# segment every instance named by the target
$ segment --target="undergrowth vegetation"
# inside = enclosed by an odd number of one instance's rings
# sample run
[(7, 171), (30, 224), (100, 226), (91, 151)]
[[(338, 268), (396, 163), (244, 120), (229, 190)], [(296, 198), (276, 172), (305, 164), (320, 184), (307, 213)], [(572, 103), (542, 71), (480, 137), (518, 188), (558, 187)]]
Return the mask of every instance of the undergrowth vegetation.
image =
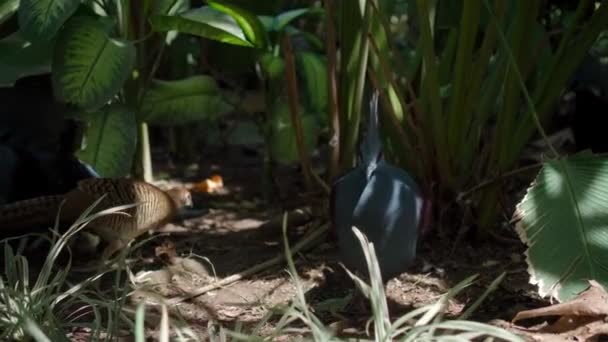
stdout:
[[(67, 280), (71, 265), (63, 267), (55, 263), (59, 254), (64, 249), (69, 250), (68, 241), (91, 221), (101, 216), (117, 214), (127, 206), (111, 208), (90, 216), (93, 205), (67, 232), (52, 241), (49, 253), (35, 281), (32, 281), (27, 258), (12, 249), (7, 241), (3, 242), (5, 259), (4, 273), (0, 278), (0, 332), (3, 340), (71, 341), (65, 332), (77, 327), (85, 330), (90, 340), (112, 340), (121, 336), (134, 336), (136, 341), (143, 341), (152, 333), (158, 341), (204, 341), (237, 341), (270, 340), (282, 336), (291, 336), (295, 331), (299, 335), (307, 336), (314, 341), (347, 341), (339, 337), (313, 313), (306, 302), (304, 289), (294, 264), (292, 252), (287, 237), (287, 213), (283, 217), (284, 254), (290, 277), (296, 289), (296, 296), (289, 305), (272, 308), (265, 317), (253, 327), (245, 329), (238, 323), (233, 327), (225, 327), (219, 322), (209, 321), (206, 337), (201, 336), (179, 317), (170, 317), (167, 309), (168, 303), (161, 300), (157, 304), (143, 303), (134, 306), (127, 301), (128, 294), (135, 289), (134, 284), (122, 279), (119, 271), (114, 274), (114, 291), (101, 291), (94, 285), (104, 274), (113, 272), (111, 267), (103, 269), (97, 274), (75, 284)], [(443, 316), (448, 302), (462, 290), (473, 283), (477, 275), (470, 276), (457, 284), (433, 304), (420, 307), (394, 320), (389, 315), (386, 299), (374, 247), (355, 227), (355, 232), (363, 248), (371, 277), (369, 284), (354, 274), (348, 272), (357, 287), (371, 304), (372, 315), (366, 326), (370, 341), (469, 340), (480, 337), (491, 338), (502, 341), (523, 341), (520, 337), (495, 326), (466, 320), (470, 315), (497, 286), (504, 279), (504, 273), (456, 319), (448, 319)], [(279, 321), (271, 334), (260, 335), (259, 331), (271, 318)], [(151, 333), (146, 323), (150, 317), (159, 324)], [(123, 262), (130, 251), (125, 249), (117, 262)], [(293, 327), (302, 322), (307, 329)], [(157, 310), (150, 310), (154, 304)]]
[[(523, 246), (531, 283), (538, 285), (538, 295), (564, 301), (577, 297), (592, 280), (608, 286), (608, 242), (605, 231), (608, 226), (608, 166), (605, 156), (584, 150), (568, 156), (550, 136), (566, 92), (582, 87), (606, 101), (606, 59), (608, 55), (608, 5), (602, 1), (412, 0), (287, 1), (207, 0), (5, 0), (0, 5), (0, 85), (10, 88), (29, 76), (49, 78), (52, 101), (61, 104), (61, 113), (49, 120), (26, 118), (24, 138), (8, 139), (13, 127), (0, 121), (0, 205), (5, 202), (12, 177), (20, 172), (10, 152), (41, 147), (48, 121), (73, 120), (83, 130), (74, 137), (69, 153), (92, 166), (103, 177), (135, 177), (151, 183), (158, 174), (152, 169), (152, 129), (161, 135), (168, 154), (184, 166), (200, 162), (200, 146), (237, 144), (251, 150), (261, 147), (262, 178), (264, 203), (280, 206), (287, 193), (276, 184), (281, 167), (298, 167), (306, 193), (323, 197), (323, 213), (334, 181), (355, 166), (367, 96), (377, 90), (380, 95), (379, 119), (385, 159), (413, 175), (426, 202), (423, 235), (455, 241), (470, 229), (477, 240), (516, 233)], [(92, 215), (89, 209), (65, 233), (46, 240), (52, 246), (40, 270), (32, 270), (23, 250), (7, 243), (3, 245), (3, 272), (0, 278), (0, 340), (68, 341), (67, 332), (82, 328), (95, 340), (113, 340), (126, 331), (143, 342), (152, 326), (158, 340), (202, 340), (184, 319), (169, 314), (170, 303), (132, 305), (128, 299), (136, 287), (125, 259), (131, 250), (123, 250), (117, 262), (129, 275), (109, 267), (93, 277), (74, 283), (70, 280), (71, 262), (60, 268), (56, 262), (60, 253), (70, 254), (67, 242), (93, 219), (127, 209), (126, 205)], [(390, 316), (373, 245), (355, 228), (366, 258), (371, 279), (364, 280), (347, 271), (372, 308), (367, 337), (374, 341), (421, 340), (457, 341), (487, 338), (520, 342), (520, 337), (491, 325), (468, 320), (471, 314), (507, 275), (501, 275), (457, 317), (445, 317), (446, 304), (476, 279), (474, 275), (458, 283), (433, 304), (421, 307), (395, 319)], [(300, 333), (317, 341), (341, 341), (308, 306), (287, 238), (284, 220), (284, 257), (297, 294), (288, 306), (275, 308), (253, 328), (209, 320), (206, 337), (213, 341), (266, 340)], [(114, 276), (114, 289), (102, 291), (96, 285), (102, 277)], [(272, 333), (262, 335), (261, 328), (270, 321), (277, 322)], [(513, 177), (539, 170), (535, 179)], [(529, 153), (533, 141), (543, 146), (540, 152)], [(604, 127), (603, 122), (595, 117), (587, 126)], [(31, 146), (17, 148), (18, 142), (30, 139)]]

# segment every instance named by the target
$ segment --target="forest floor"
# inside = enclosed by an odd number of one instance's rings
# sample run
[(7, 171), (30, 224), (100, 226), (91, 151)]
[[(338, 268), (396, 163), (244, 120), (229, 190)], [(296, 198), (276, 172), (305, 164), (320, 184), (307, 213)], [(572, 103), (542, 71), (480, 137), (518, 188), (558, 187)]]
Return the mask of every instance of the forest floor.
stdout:
[[(301, 195), (302, 186), (294, 180), (300, 179), (295, 170), (284, 170), (276, 178), (281, 185), (283, 196), (272, 205), (266, 205), (262, 199), (262, 164), (259, 155), (247, 153), (240, 147), (229, 147), (207, 148), (200, 164), (165, 182), (165, 186), (186, 185), (198, 187), (201, 181), (217, 173), (223, 178), (223, 187), (219, 192), (194, 191), (194, 207), (205, 212), (169, 225), (156, 237), (135, 252), (137, 263), (135, 280), (141, 285), (132, 297), (141, 299), (154, 293), (170, 299), (194, 293), (210, 283), (239, 273), (284, 253), (281, 220), (283, 211), (294, 212), (287, 231), (291, 247), (308, 233), (327, 222), (327, 218), (307, 214), (312, 206), (325, 211), (327, 205), (321, 198)], [(483, 302), (470, 319), (482, 322), (497, 320), (509, 321), (519, 311), (548, 304), (538, 298), (534, 287), (530, 285), (524, 255), (525, 250), (512, 229), (507, 227), (508, 237), (480, 242), (463, 238), (455, 245), (453, 237), (440, 239), (432, 232), (420, 242), (416, 261), (409, 271), (388, 282), (386, 289), (391, 317), (398, 317), (416, 308), (433, 303), (457, 283), (476, 273), (479, 278), (450, 302), (447, 309), (447, 317), (455, 317), (482, 295), (490, 283), (504, 271), (506, 276), (497, 289)], [(238, 321), (246, 327), (253, 327), (275, 306), (289, 304), (297, 295), (284, 261), (277, 265), (170, 307), (170, 310), (204, 333), (210, 318), (231, 330)], [(315, 314), (339, 336), (364, 336), (365, 321), (370, 317), (369, 307), (343, 301), (355, 288), (353, 282), (338, 263), (336, 247), (330, 234), (323, 241), (295, 256), (295, 265), (306, 289), (306, 301)], [(259, 333), (265, 335), (272, 331), (280, 315), (264, 324)], [(168, 169), (161, 164), (155, 169), (174, 175), (175, 169)], [(212, 266), (198, 257), (206, 257)], [(293, 335), (284, 338), (292, 341)]]

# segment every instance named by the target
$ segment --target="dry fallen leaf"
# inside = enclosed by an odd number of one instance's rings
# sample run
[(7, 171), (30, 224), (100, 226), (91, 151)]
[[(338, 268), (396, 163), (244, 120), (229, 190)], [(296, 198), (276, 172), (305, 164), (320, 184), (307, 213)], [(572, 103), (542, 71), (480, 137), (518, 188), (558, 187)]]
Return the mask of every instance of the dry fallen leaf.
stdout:
[(194, 191), (208, 193), (214, 193), (223, 188), (224, 185), (222, 177), (216, 174), (211, 176), (211, 177), (193, 185), (192, 190)]
[(597, 282), (591, 279), (589, 288), (588, 288), (570, 301), (536, 309), (522, 311), (516, 314), (511, 323), (525, 319), (549, 316), (557, 316), (558, 318), (555, 322), (548, 324), (542, 324), (536, 327), (525, 328), (513, 324), (510, 328), (525, 331), (529, 334), (539, 333), (545, 335), (545, 334), (559, 340), (564, 339), (576, 338), (577, 341), (595, 341), (599, 334), (604, 334), (608, 329), (608, 324), (605, 320), (608, 315), (608, 292)]
[(523, 319), (546, 316), (559, 316), (563, 317), (572, 316), (582, 316), (603, 317), (608, 315), (608, 294), (600, 284), (591, 279), (589, 288), (570, 301), (542, 308), (530, 310), (521, 311), (513, 318), (512, 323)]

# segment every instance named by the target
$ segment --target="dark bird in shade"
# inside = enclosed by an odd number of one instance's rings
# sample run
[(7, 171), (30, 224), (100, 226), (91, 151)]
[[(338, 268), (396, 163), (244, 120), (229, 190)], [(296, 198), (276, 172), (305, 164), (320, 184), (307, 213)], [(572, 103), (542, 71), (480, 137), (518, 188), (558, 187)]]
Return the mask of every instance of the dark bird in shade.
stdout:
[(404, 272), (415, 259), (419, 225), (424, 201), (414, 180), (406, 171), (390, 164), (383, 158), (378, 122), (378, 93), (374, 92), (371, 99), (366, 134), (359, 147), (358, 165), (335, 181), (332, 188), (331, 201), (331, 214), (338, 241), (340, 259), (348, 269), (367, 275), (367, 264), (360, 244), (352, 230), (355, 225), (374, 244), (383, 280), (386, 281)]
[(50, 73), (25, 77), (16, 81), (13, 87), (0, 88), (0, 148), (0, 204), (4, 204), (36, 197), (68, 192), (76, 186), (81, 179), (100, 177), (91, 167), (78, 159), (75, 154), (80, 147), (86, 124), (68, 118), (67, 112), (76, 110), (65, 104), (57, 102), (54, 98)]

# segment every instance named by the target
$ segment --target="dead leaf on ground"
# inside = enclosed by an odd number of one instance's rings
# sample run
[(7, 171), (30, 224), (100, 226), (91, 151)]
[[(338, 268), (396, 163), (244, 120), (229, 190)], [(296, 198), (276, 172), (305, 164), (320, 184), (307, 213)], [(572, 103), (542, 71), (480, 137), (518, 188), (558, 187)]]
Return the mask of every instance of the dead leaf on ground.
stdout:
[(542, 324), (536, 327), (526, 328), (513, 324), (510, 328), (517, 329), (519, 333), (523, 331), (534, 334), (547, 334), (567, 339), (574, 338), (578, 341), (594, 341), (598, 334), (605, 334), (608, 329), (608, 324), (605, 320), (608, 315), (608, 292), (597, 282), (591, 279), (589, 288), (570, 301), (536, 309), (521, 311), (512, 319), (512, 323), (526, 319), (550, 316), (557, 316), (558, 318), (555, 322), (548, 324)]
[(215, 174), (209, 178), (197, 183), (193, 185), (192, 190), (194, 191), (206, 193), (215, 193), (222, 189), (224, 185), (223, 182), (223, 178), (219, 175)]

